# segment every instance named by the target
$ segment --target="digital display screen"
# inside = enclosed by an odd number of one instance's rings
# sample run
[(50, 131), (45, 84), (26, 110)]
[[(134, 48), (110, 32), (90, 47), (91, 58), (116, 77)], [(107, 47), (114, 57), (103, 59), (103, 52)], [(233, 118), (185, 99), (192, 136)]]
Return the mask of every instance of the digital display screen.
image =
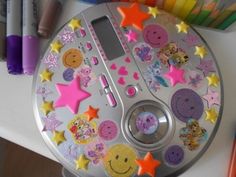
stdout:
[(124, 50), (119, 40), (111, 23), (108, 17), (104, 16), (91, 22), (96, 34), (99, 41), (108, 59), (108, 60), (112, 60), (122, 56), (125, 54)]

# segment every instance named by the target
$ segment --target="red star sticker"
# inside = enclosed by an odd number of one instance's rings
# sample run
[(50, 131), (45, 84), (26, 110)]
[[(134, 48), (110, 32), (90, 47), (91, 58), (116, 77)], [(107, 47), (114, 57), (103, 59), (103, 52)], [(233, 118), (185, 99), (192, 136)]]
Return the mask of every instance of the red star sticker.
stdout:
[(56, 107), (60, 107), (67, 106), (73, 114), (76, 114), (78, 111), (80, 102), (88, 98), (90, 95), (89, 93), (85, 91), (80, 88), (80, 80), (79, 76), (73, 80), (69, 85), (61, 84), (56, 84), (56, 87), (58, 92), (60, 96), (57, 101), (56, 101), (54, 106)]
[(151, 15), (147, 13), (140, 10), (139, 5), (138, 3), (134, 3), (129, 7), (118, 7), (118, 10), (120, 14), (121, 14), (123, 18), (121, 22), (121, 26), (124, 27), (131, 25), (137, 29), (140, 30), (144, 29), (143, 28), (143, 21), (147, 20), (150, 16)]
[(144, 159), (138, 159), (135, 161), (139, 166), (138, 175), (141, 176), (139, 175), (144, 175), (146, 173), (152, 177), (155, 177), (156, 168), (160, 166), (160, 161), (154, 159), (151, 153), (149, 152), (145, 155)]
[(88, 121), (90, 121), (95, 118), (99, 118), (98, 113), (99, 109), (96, 109), (91, 106), (90, 105), (88, 109), (85, 113), (88, 117)]

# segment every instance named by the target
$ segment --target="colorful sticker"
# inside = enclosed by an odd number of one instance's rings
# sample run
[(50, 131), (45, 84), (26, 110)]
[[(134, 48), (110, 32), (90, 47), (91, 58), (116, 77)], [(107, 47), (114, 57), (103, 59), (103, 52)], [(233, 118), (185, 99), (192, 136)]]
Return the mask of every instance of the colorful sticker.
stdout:
[(51, 131), (51, 132), (55, 131), (57, 127), (61, 125), (63, 122), (59, 121), (56, 117), (56, 114), (54, 113), (52, 114), (49, 115), (49, 116), (41, 118), (43, 119), (45, 124), (43, 130), (41, 131)]
[(172, 65), (176, 67), (180, 67), (185, 64), (189, 61), (189, 58), (185, 51), (182, 49), (177, 47), (177, 44), (173, 43), (175, 42), (170, 42), (172, 43), (169, 43), (162, 48), (160, 50), (158, 54), (157, 55), (158, 58), (160, 59), (161, 63), (168, 67), (168, 66)]
[(92, 162), (92, 163), (96, 165), (100, 163), (100, 162), (104, 157), (106, 153), (106, 148), (104, 143), (100, 141), (95, 141), (97, 142), (92, 142), (92, 143), (86, 146), (86, 155)]
[(83, 56), (81, 51), (77, 49), (73, 48), (72, 48), (68, 50), (63, 54), (62, 60), (63, 64), (66, 68), (71, 68), (75, 69), (79, 67), (82, 64), (83, 60)]
[(63, 73), (63, 79), (66, 81), (71, 81), (74, 79), (74, 75), (73, 77), (75, 71), (73, 71), (75, 70), (71, 68), (67, 68)]
[(195, 71), (189, 71), (188, 81), (188, 85), (195, 89), (199, 88), (203, 83), (202, 80), (203, 82), (203, 76)]
[(153, 113), (149, 112), (141, 112), (141, 113), (137, 115), (136, 124), (136, 126), (139, 131), (140, 132), (146, 135), (149, 135), (155, 133), (157, 131), (159, 122), (158, 123), (158, 119)]
[(171, 102), (171, 107), (174, 114), (178, 119), (184, 122), (188, 122), (189, 119), (196, 119), (196, 120), (200, 119), (203, 113), (204, 107), (203, 101), (202, 100), (200, 96), (194, 91), (190, 89), (181, 89), (177, 91), (176, 91), (172, 97)]
[(165, 158), (166, 163), (172, 166), (174, 166), (178, 165), (183, 161), (184, 157), (184, 152), (183, 148), (179, 147), (181, 146), (175, 145), (173, 145), (169, 147), (168, 148), (165, 153), (164, 156), (164, 160)]
[(133, 50), (133, 54), (136, 60), (143, 62), (148, 63), (152, 61), (154, 56), (154, 52), (151, 46), (145, 43), (138, 43), (138, 44), (134, 46)]
[(75, 40), (76, 36), (74, 32), (67, 28), (64, 28), (63, 32), (60, 34), (58, 36), (60, 40), (63, 44), (64, 45), (71, 43), (73, 43)]
[(108, 141), (112, 140), (116, 138), (118, 134), (118, 127), (115, 122), (114, 122), (110, 120), (105, 120), (107, 121), (103, 121), (99, 126), (98, 131), (99, 136), (104, 140)]
[(80, 78), (81, 86), (84, 88), (86, 88), (94, 84), (97, 78), (96, 77), (95, 73), (92, 72), (92, 68), (91, 67), (87, 65), (84, 65), (79, 68), (80, 69), (75, 70), (74, 74), (74, 78), (76, 78), (78, 75)]
[(104, 166), (107, 173), (112, 177), (129, 177), (133, 175), (137, 168), (135, 161), (137, 158), (137, 154), (134, 149), (129, 146), (130, 145), (121, 144), (118, 144), (114, 145), (108, 149), (107, 153), (103, 159)]
[(180, 136), (179, 134), (180, 139), (181, 139), (186, 147), (191, 151), (198, 149), (202, 143), (203, 143), (207, 140), (208, 136), (207, 130), (201, 127), (200, 126), (197, 120), (193, 119), (189, 119), (186, 124), (186, 127), (182, 128), (180, 131)]
[(93, 138), (97, 136), (97, 126), (95, 122), (93, 121), (89, 121), (87, 120), (87, 116), (83, 114), (79, 115), (69, 122), (71, 123), (68, 124), (68, 128), (76, 144), (86, 144), (90, 142)]
[(167, 44), (168, 42), (168, 34), (166, 30), (161, 26), (156, 24), (150, 24), (145, 27), (143, 31), (143, 37), (145, 42), (154, 48), (160, 48)]
[(53, 53), (49, 53), (46, 57), (44, 57), (43, 61), (44, 63), (47, 67), (48, 68), (50, 69), (58, 67), (58, 61), (59, 57)]
[(144, 74), (145, 79), (150, 89), (154, 91), (155, 93), (159, 88), (160, 90), (160, 86), (167, 87), (168, 87), (168, 85), (166, 81), (162, 76), (162, 68), (159, 62), (157, 61), (154, 62), (154, 63), (148, 66), (147, 70)]

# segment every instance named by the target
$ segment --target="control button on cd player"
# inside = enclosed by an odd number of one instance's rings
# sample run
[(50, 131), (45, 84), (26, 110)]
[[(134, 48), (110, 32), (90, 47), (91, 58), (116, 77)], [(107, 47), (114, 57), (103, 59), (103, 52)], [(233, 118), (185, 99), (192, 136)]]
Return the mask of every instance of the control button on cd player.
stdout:
[(99, 80), (101, 84), (103, 89), (110, 87), (109, 86), (108, 82), (105, 75), (104, 76), (103, 74), (99, 76)]
[(134, 86), (132, 85), (128, 85), (130, 86), (127, 86), (125, 90), (125, 94), (129, 97), (134, 97), (137, 93), (137, 88)]
[(88, 51), (92, 50), (92, 44), (89, 42), (87, 42), (86, 45), (87, 50), (90, 50)]
[(91, 59), (91, 61), (93, 65), (98, 65), (99, 62), (97, 57), (93, 56)]
[(110, 106), (113, 107), (115, 107), (117, 104), (116, 100), (112, 92), (109, 92), (106, 96)]

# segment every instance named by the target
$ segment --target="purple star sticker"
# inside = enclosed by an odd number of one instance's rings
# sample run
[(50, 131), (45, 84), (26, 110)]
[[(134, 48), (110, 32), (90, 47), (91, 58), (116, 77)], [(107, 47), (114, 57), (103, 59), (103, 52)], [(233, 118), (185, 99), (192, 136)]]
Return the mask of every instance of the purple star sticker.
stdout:
[(199, 74), (196, 72), (193, 71), (189, 73), (189, 80), (188, 84), (193, 87), (196, 88), (198, 88), (200, 86), (201, 82), (203, 79), (203, 77)]
[(206, 76), (211, 72), (215, 72), (215, 69), (213, 65), (213, 60), (201, 60), (199, 65), (196, 67), (203, 72), (204, 76)]
[(219, 105), (220, 104), (219, 100), (219, 96), (218, 92), (214, 91), (210, 89), (209, 88), (207, 94), (203, 96), (204, 100), (206, 100), (209, 108), (213, 106), (211, 105)]
[(182, 40), (187, 43), (189, 47), (192, 47), (198, 45), (199, 41), (199, 37), (195, 35), (191, 34), (187, 34), (186, 38)]
[(62, 123), (61, 121), (57, 120), (55, 114), (53, 114), (49, 117), (45, 117), (43, 118), (45, 123), (44, 127), (42, 131), (51, 131), (51, 132), (55, 131), (57, 127), (61, 125)]

